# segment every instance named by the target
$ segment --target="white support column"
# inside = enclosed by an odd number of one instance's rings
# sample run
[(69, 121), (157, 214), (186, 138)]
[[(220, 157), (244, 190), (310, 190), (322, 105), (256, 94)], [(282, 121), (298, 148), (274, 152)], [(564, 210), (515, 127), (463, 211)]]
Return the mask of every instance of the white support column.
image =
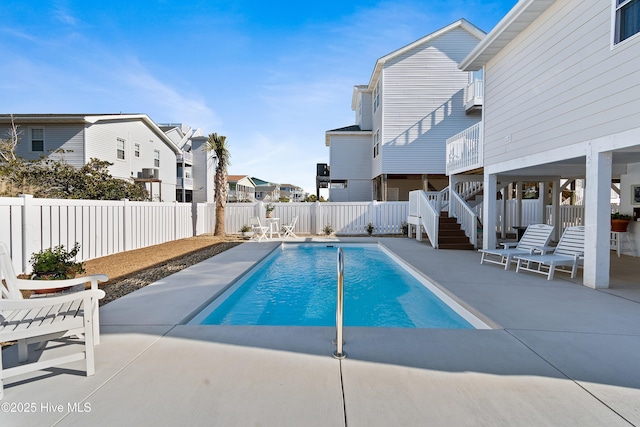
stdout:
[(541, 219), (540, 222), (541, 224), (545, 224), (547, 223), (546, 212), (546, 183), (544, 182), (539, 182), (538, 196), (538, 200), (540, 205), (539, 207), (541, 215)]
[(497, 220), (497, 202), (496, 198), (497, 190), (497, 174), (490, 175), (485, 172), (484, 179), (484, 195), (485, 201), (483, 204), (483, 220), (484, 224), (483, 241), (483, 249), (492, 249), (496, 247), (496, 231), (495, 227)]
[(453, 194), (455, 191), (455, 187), (457, 184), (458, 180), (457, 180), (455, 175), (450, 175), (449, 178), (449, 201), (448, 216), (450, 217), (454, 216), (454, 215), (451, 202), (454, 198)]
[(554, 234), (554, 240), (558, 241), (563, 232), (561, 219), (560, 216), (560, 182), (559, 177), (552, 182), (552, 224), (555, 225)]
[(502, 220), (501, 231), (501, 238), (504, 239), (506, 238), (506, 228), (507, 206), (507, 188), (509, 187), (504, 187), (500, 190), (502, 195), (501, 216)]
[(516, 210), (515, 221), (517, 226), (522, 226), (522, 199), (523, 187), (523, 183), (522, 181), (518, 181), (516, 187)]
[(612, 152), (601, 153), (590, 151), (587, 152), (586, 169), (586, 175), (587, 185), (585, 191), (585, 252), (583, 284), (591, 288), (609, 288), (610, 252), (609, 246), (610, 232), (610, 194), (612, 170)]

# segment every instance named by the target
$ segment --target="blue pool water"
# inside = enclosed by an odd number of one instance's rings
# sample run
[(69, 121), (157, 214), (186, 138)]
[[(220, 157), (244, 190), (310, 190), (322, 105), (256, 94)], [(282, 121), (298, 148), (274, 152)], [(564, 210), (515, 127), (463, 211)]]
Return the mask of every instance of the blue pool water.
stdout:
[[(211, 325), (276, 325), (299, 326), (335, 326), (337, 272), (336, 267), (337, 248), (324, 245), (286, 245), (266, 260), (250, 275), (217, 299), (190, 323)], [(474, 328), (471, 323), (439, 298), (376, 245), (352, 246), (343, 246), (345, 262), (344, 283), (344, 326), (402, 327), (407, 328)]]

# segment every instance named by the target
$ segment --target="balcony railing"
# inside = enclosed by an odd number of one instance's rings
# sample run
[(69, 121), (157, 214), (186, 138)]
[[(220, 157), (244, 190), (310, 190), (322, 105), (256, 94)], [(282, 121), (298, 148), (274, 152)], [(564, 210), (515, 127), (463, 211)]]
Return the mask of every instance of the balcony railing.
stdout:
[(465, 99), (465, 108), (467, 112), (481, 108), (483, 104), (484, 82), (483, 80), (475, 80), (467, 86), (466, 94)]
[(479, 122), (474, 125), (446, 140), (446, 174), (451, 175), (479, 168), (483, 166), (483, 149), (482, 122)]
[(183, 189), (189, 190), (193, 190), (193, 179), (191, 178), (177, 178), (177, 188), (180, 189), (185, 188)]
[(184, 152), (177, 154), (177, 161), (182, 164), (183, 158), (185, 163), (189, 163), (192, 164), (193, 162), (193, 153), (191, 152)]

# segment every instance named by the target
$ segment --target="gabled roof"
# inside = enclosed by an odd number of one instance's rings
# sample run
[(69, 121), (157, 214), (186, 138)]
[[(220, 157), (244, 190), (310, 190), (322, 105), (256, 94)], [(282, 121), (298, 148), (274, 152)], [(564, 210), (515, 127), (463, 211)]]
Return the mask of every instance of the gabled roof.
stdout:
[(353, 135), (368, 134), (372, 134), (372, 130), (362, 130), (359, 125), (352, 125), (330, 130), (325, 132), (325, 144), (327, 147), (330, 146), (330, 141), (331, 135)]
[(227, 178), (227, 183), (237, 183), (241, 181), (246, 180), (252, 185), (255, 187), (256, 185), (249, 175), (228, 175)]
[[(176, 153), (182, 152), (178, 147), (162, 130), (158, 125), (145, 114), (121, 114), (13, 114), (16, 124), (25, 123), (77, 123), (94, 124), (101, 121), (139, 120), (144, 122), (170, 149)], [(5, 122), (10, 122), (11, 118), (11, 114), (0, 114), (0, 123)]]
[(479, 69), (484, 65), (518, 35), (532, 23), (557, 0), (520, 0), (490, 32), (469, 54), (460, 64), (459, 68), (464, 71), (474, 71)]
[(388, 61), (398, 57), (413, 49), (431, 41), (457, 28), (462, 28), (468, 31), (472, 35), (481, 40), (485, 37), (486, 33), (475, 26), (465, 19), (461, 19), (447, 26), (409, 44), (378, 59), (376, 63), (369, 82), (368, 87), (372, 89), (380, 74), (384, 66)]
[(328, 132), (357, 132), (361, 131), (361, 129), (359, 125), (350, 125), (348, 126), (331, 130), (327, 131)]

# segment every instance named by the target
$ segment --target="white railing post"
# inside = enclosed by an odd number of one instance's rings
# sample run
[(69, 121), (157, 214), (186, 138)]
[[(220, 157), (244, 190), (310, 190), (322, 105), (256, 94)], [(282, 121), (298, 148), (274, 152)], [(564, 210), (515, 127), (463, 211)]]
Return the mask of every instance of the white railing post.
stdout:
[(35, 252), (31, 235), (34, 230), (33, 217), (33, 196), (28, 194), (22, 194), (18, 196), (22, 199), (21, 217), (22, 225), (21, 235), (22, 233), (22, 260), (21, 265), (22, 269), (22, 273), (26, 273), (28, 270), (28, 262), (31, 253)]
[(123, 222), (122, 233), (123, 251), (126, 251), (130, 249), (132, 244), (131, 241), (132, 220), (131, 215), (131, 207), (128, 199), (122, 199), (123, 205)]

